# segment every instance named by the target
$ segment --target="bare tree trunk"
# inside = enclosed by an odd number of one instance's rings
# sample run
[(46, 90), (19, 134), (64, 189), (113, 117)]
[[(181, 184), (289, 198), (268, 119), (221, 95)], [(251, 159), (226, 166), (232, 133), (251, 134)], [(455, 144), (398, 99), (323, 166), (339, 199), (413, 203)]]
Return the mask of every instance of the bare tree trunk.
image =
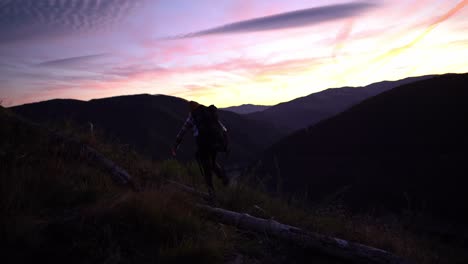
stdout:
[(368, 263), (405, 264), (410, 263), (406, 260), (386, 251), (336, 238), (322, 235), (306, 231), (299, 228), (283, 224), (273, 220), (268, 220), (254, 217), (247, 214), (243, 214), (219, 208), (215, 208), (205, 205), (198, 204), (197, 208), (208, 214), (209, 217), (213, 218), (222, 223), (233, 226), (237, 228), (256, 232), (268, 234), (306, 248), (312, 248), (331, 256), (336, 257), (356, 263)]

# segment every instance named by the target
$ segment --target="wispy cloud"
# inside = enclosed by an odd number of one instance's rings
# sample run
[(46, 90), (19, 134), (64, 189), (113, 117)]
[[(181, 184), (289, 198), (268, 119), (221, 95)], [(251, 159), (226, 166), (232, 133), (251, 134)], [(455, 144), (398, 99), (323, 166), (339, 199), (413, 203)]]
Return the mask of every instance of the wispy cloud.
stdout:
[(102, 27), (107, 27), (119, 22), (136, 7), (145, 0), (46, 0), (0, 0), (0, 43), (24, 39), (28, 39), (46, 36), (53, 34), (67, 33), (94, 29)]
[(375, 62), (385, 61), (393, 58), (394, 57), (399, 55), (405, 51), (411, 48), (421, 41), (438, 26), (456, 14), (464, 8), (468, 4), (468, 0), (462, 0), (448, 11), (441, 16), (434, 19), (426, 28), (426, 29), (410, 42), (400, 47), (395, 48), (376, 58), (374, 61)]
[(357, 15), (376, 5), (368, 2), (352, 2), (354, 3), (339, 4), (299, 10), (279, 14), (241, 21), (209, 29), (191, 33), (176, 37), (179, 38), (187, 38), (219, 34), (227, 34), (249, 32), (253, 32), (283, 29), (301, 27), (332, 20), (350, 17)]
[(166, 68), (151, 64), (141, 64), (139, 65), (134, 65), (114, 67), (106, 72), (106, 74), (114, 75), (129, 78), (156, 76), (160, 73), (164, 72), (167, 70)]
[(82, 67), (84, 62), (85, 63), (93, 60), (96, 59), (102, 58), (108, 55), (109, 54), (103, 53), (101, 54), (95, 54), (91, 55), (81, 56), (66, 58), (55, 60), (48, 61), (37, 64), (36, 66), (43, 67), (63, 67), (78, 66)]

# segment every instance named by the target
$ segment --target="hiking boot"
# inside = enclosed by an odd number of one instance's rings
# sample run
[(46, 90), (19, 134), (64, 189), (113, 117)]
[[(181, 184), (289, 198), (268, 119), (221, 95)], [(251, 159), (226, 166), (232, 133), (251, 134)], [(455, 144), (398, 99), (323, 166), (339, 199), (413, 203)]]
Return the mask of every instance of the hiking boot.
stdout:
[(208, 190), (209, 197), (215, 199), (216, 198), (216, 194), (214, 190), (214, 189), (211, 188), (209, 189)]
[(209, 195), (205, 199), (209, 204), (214, 205), (215, 205), (216, 201), (216, 195), (214, 191), (214, 189), (208, 189), (208, 193)]

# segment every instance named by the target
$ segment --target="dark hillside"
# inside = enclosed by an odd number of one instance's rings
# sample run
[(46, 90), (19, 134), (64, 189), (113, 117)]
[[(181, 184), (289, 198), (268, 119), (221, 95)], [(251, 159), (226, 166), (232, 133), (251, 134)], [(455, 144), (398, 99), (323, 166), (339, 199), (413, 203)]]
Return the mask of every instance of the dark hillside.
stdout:
[[(264, 173), (280, 178), (284, 192), (306, 195), (313, 201), (318, 202), (324, 199), (339, 198), (345, 203), (356, 209), (370, 209), (384, 211), (391, 209), (396, 211), (407, 210), (414, 212), (430, 214), (460, 222), (468, 219), (468, 195), (466, 189), (468, 170), (468, 74), (453, 75), (452, 74), (421, 81), (399, 87), (369, 99), (339, 115), (302, 130), (282, 140), (271, 148), (264, 157), (260, 166)], [(276, 180), (271, 180), (270, 184), (275, 184)]]
[(254, 113), (247, 115), (250, 119), (268, 122), (280, 129), (286, 134), (290, 133), (295, 131), (315, 124), (322, 120), (329, 118), (368, 98), (402, 85), (424, 79), (430, 78), (430, 76), (423, 76), (408, 78), (396, 81), (385, 81), (376, 83), (363, 87), (349, 87), (329, 89), (300, 98), (273, 106), (263, 111)]
[[(88, 129), (88, 122), (93, 123), (95, 129), (103, 132), (110, 138), (119, 142), (132, 145), (141, 153), (150, 155), (156, 159), (162, 159), (169, 158), (170, 148), (174, 143), (176, 135), (184, 122), (188, 112), (188, 107), (185, 100), (174, 97), (159, 95), (155, 96), (149, 95), (135, 95), (133, 96), (124, 96), (93, 100), (88, 102), (72, 100), (54, 100), (14, 107), (14, 111), (33, 120), (51, 124), (71, 121), (77, 123), (84, 129)], [(278, 138), (278, 133), (268, 125), (249, 120), (237, 114), (226, 111), (220, 111), (220, 118), (230, 132), (232, 152), (228, 160), (233, 163), (250, 161), (257, 154)], [(190, 130), (186, 136), (179, 155), (181, 159), (189, 159), (193, 157), (194, 145)]]

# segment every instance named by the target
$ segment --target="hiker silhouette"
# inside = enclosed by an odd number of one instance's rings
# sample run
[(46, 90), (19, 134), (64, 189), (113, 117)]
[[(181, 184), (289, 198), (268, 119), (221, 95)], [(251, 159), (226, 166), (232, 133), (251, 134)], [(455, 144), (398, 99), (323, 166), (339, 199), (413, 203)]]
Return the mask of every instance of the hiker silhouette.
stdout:
[(227, 133), (226, 127), (220, 122), (218, 116), (217, 109), (213, 104), (207, 107), (191, 100), (188, 104), (190, 111), (186, 120), (181, 129), (177, 135), (175, 144), (171, 151), (173, 156), (176, 156), (178, 149), (187, 130), (191, 129), (197, 145), (196, 158), (202, 174), (204, 176), (211, 199), (215, 197), (215, 190), (213, 184), (212, 177), (213, 171), (222, 181), (226, 187), (229, 183), (229, 179), (226, 175), (224, 170), (216, 160), (218, 152), (227, 152), (228, 148)]

